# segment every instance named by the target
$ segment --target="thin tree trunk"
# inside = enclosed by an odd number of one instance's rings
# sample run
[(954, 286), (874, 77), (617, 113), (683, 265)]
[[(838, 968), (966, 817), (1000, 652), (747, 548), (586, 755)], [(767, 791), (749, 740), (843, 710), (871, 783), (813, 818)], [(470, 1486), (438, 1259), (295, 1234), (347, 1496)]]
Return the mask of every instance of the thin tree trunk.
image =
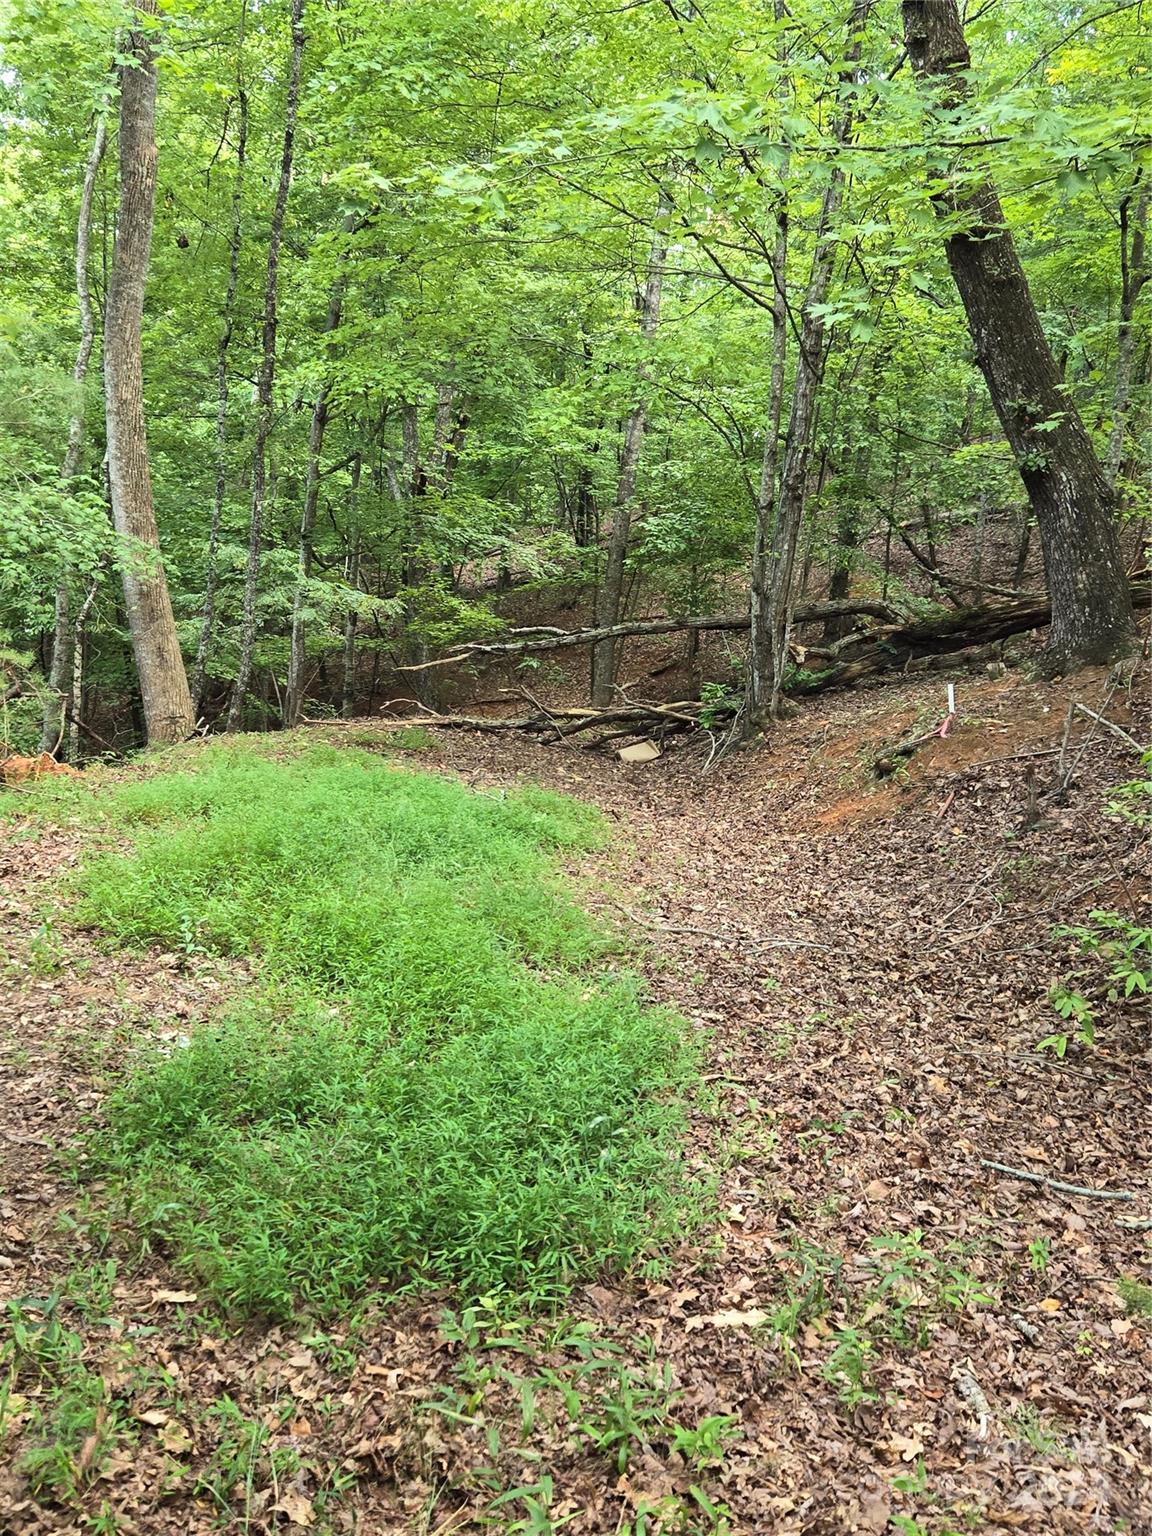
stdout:
[[(229, 395), (228, 357), (234, 328), (234, 313), (242, 239), (242, 204), (248, 128), (248, 97), (241, 84), (238, 89), (238, 125), (235, 178), (232, 191), (228, 274), (223, 310), (223, 321), (217, 348), (217, 406), (215, 431), (216, 476), (209, 534), (203, 616), (196, 657), (192, 674), (191, 692), (198, 717), (202, 708), (205, 683), (214, 640), (216, 602), (219, 579), (219, 549), (221, 524), (227, 485), (227, 426)], [(244, 46), (242, 30), (238, 47)]]
[(227, 722), (228, 732), (239, 730), (251, 675), (256, 629), (268, 447), (273, 421), (273, 394), (278, 316), (279, 259), (291, 180), (303, 50), (305, 39), (302, 22), (305, 0), (292, 0), (290, 16), (291, 44), (283, 142), (278, 184), (270, 228), (262, 330), (262, 357), (257, 386), (257, 421), (252, 466), (252, 495), (239, 662)]
[(1130, 214), (1131, 197), (1126, 197), (1120, 205), (1121, 263), (1122, 286), (1112, 427), (1106, 461), (1106, 469), (1109, 485), (1115, 488), (1123, 462), (1124, 440), (1131, 393), (1137, 329), (1134, 323), (1135, 307), (1141, 291), (1150, 275), (1145, 266), (1147, 221), (1149, 206), (1149, 188), (1146, 183), (1140, 187), (1135, 207)]
[[(595, 608), (595, 621), (597, 628), (618, 624), (622, 611), (625, 566), (640, 456), (647, 422), (647, 403), (640, 397), (626, 418), (613, 518), (606, 545), (604, 574), (598, 587)], [(666, 244), (665, 236), (659, 230), (654, 236), (650, 250), (644, 287), (640, 299), (640, 322), (642, 339), (649, 344), (657, 329), (660, 313)], [(615, 687), (618, 646), (611, 638), (593, 647), (591, 665), (591, 704), (601, 708), (611, 701)], [(648, 371), (646, 362), (641, 364), (638, 383), (643, 390)], [(668, 205), (662, 196), (656, 218), (663, 218)]]
[[(358, 452), (353, 460), (349, 498), (349, 546), (346, 577), (350, 588), (357, 590), (359, 583), (360, 561), (360, 534), (358, 512), (359, 489), (362, 469), (362, 457)], [(350, 605), (345, 616), (341, 708), (342, 719), (352, 718), (354, 709), (356, 658), (357, 612)]]
[(1022, 587), (1027, 568), (1031, 545), (1032, 517), (1030, 508), (1025, 507), (1022, 519), (1012, 580), (1012, 587), (1017, 588)]
[[(306, 484), (299, 534), (298, 577), (293, 602), (290, 658), (286, 692), (286, 714), (284, 723), (288, 728), (298, 724), (302, 714), (304, 699), (304, 671), (306, 656), (306, 623), (307, 585), (311, 575), (314, 552), (313, 544), (320, 485), (320, 461), (328, 418), (331, 380), (326, 377), (316, 393), (310, 424)], [(323, 332), (326, 337), (339, 328), (348, 275), (342, 271), (331, 288)]]
[[(1040, 536), (1053, 614), (1045, 655), (1045, 669), (1052, 673), (1113, 659), (1131, 648), (1136, 635), (1133, 610), (1113, 515), (1113, 494), (1075, 405), (1063, 388), (994, 186), (988, 180), (967, 189), (950, 186), (932, 195), (937, 214), (949, 229), (945, 241), (950, 268), (966, 312), (978, 362), (1034, 511)], [(942, 84), (937, 98), (946, 109), (954, 109), (966, 96), (970, 56), (955, 0), (903, 0), (904, 37), (916, 74)], [(954, 227), (958, 214), (964, 220), (961, 230)]]
[[(195, 720), (159, 546), (150, 475), (144, 411), (141, 329), (154, 214), (157, 157), (155, 134), (157, 74), (151, 29), (137, 24), (124, 38), (122, 54), (128, 60), (120, 69), (120, 194), (113, 260), (106, 301), (104, 367), (108, 465), (114, 523), (118, 536), (135, 549), (144, 546), (146, 560), (132, 553), (123, 570), (124, 595), (149, 744), (181, 741), (193, 731)], [(155, 0), (136, 0), (135, 20), (157, 15)]]
[(88, 620), (100, 586), (101, 576), (99, 571), (94, 578), (76, 616), (72, 640), (70, 691), (68, 710), (67, 760), (75, 760), (79, 749), (79, 728), (78, 717), (83, 720), (83, 685), (85, 640)]
[[(747, 714), (748, 728), (753, 729), (779, 714), (785, 673), (796, 554), (803, 514), (809, 460), (818, 396), (826, 360), (825, 327), (820, 308), (825, 303), (836, 255), (834, 228), (843, 197), (844, 175), (840, 160), (835, 161), (823, 196), (816, 229), (814, 253), (801, 324), (798, 367), (793, 390), (780, 483), (779, 504), (774, 523), (758, 603), (763, 619), (766, 604), (767, 636), (761, 631), (760, 649), (751, 656)], [(845, 85), (854, 77), (861, 48), (861, 33), (873, 0), (855, 0), (846, 55)], [(851, 98), (843, 100), (833, 132), (837, 143), (845, 144), (851, 135), (854, 116)]]
[[(60, 479), (66, 494), (71, 488), (80, 468), (84, 436), (85, 417), (83, 391), (96, 335), (88, 270), (92, 208), (96, 179), (105, 152), (107, 125), (102, 109), (97, 116), (93, 143), (86, 166), (77, 223), (75, 255), (75, 279), (80, 325), (80, 334), (73, 371), (76, 394), (69, 426)], [(77, 694), (69, 691), (73, 674), (72, 652), (75, 641), (70, 614), (70, 589), (67, 579), (62, 579), (56, 588), (52, 661), (42, 723), (41, 751), (56, 752), (64, 745), (64, 720), (69, 708), (76, 706)], [(69, 755), (65, 747), (64, 761)]]
[[(773, 281), (772, 342), (768, 409), (759, 488), (750, 581), (751, 610), (748, 705), (745, 715), (745, 729), (751, 731), (760, 712), (759, 681), (771, 672), (772, 634), (770, 603), (770, 555), (775, 524), (781, 451), (780, 435), (787, 354), (788, 323), (787, 270), (789, 206), (788, 199), (789, 158), (787, 150), (779, 171), (781, 188), (775, 216), (775, 236), (771, 268)], [(781, 27), (787, 16), (785, 0), (774, 0), (774, 20)], [(783, 63), (786, 41), (781, 33), (780, 56)]]

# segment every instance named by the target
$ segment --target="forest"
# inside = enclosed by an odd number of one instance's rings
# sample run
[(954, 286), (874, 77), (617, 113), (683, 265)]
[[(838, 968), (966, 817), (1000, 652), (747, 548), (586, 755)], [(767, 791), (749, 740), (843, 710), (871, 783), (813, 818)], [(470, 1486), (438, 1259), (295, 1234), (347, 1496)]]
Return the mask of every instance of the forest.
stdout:
[(1152, 9), (1139, 0), (0, 0), (0, 1536), (207, 1536), (211, 1532), (625, 1536), (1069, 1536), (1152, 1532), (1152, 1170), (1147, 1151), (1152, 1038), (1152, 708), (1147, 537), (1152, 516)]

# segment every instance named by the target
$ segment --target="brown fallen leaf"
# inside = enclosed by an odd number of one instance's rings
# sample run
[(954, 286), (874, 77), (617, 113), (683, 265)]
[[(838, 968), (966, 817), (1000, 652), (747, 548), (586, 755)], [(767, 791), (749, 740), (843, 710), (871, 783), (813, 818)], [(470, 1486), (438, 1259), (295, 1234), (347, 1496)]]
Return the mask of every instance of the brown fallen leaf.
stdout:
[(706, 1316), (702, 1319), (703, 1323), (719, 1328), (749, 1328), (761, 1326), (768, 1319), (768, 1314), (759, 1308), (750, 1308), (745, 1310), (725, 1310)]
[(151, 1292), (151, 1300), (153, 1304), (167, 1304), (171, 1305), (195, 1303), (198, 1299), (198, 1294), (193, 1292), (161, 1289)]
[(285, 1514), (292, 1523), (303, 1526), (310, 1526), (315, 1518), (311, 1500), (302, 1493), (289, 1490), (282, 1495), (280, 1501), (273, 1506), (273, 1511)]
[(186, 1427), (177, 1421), (172, 1421), (164, 1427), (159, 1438), (163, 1447), (173, 1455), (180, 1455), (191, 1449), (193, 1445), (193, 1439)]

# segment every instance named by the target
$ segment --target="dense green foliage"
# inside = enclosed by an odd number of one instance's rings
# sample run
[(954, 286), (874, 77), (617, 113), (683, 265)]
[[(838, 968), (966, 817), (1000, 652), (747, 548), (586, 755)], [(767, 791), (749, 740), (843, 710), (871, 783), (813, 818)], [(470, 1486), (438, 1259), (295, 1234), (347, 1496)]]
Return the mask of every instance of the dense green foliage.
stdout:
[(146, 1044), (134, 1074), (111, 1098), (99, 1165), (123, 1189), (136, 1222), (172, 1245), (179, 1264), (225, 1304), (280, 1315), (302, 1301), (320, 1308), (378, 1285), (387, 1292), (450, 1281), (472, 1296), (499, 1287), (546, 1298), (578, 1274), (629, 1262), (666, 1239), (687, 1197), (673, 1142), (682, 1118), (675, 1091), (692, 1064), (677, 1021), (643, 1005), (635, 980), (601, 974), (606, 943), (551, 872), (556, 851), (584, 847), (600, 833), (593, 813), (545, 792), (480, 793), (355, 752), (314, 749), (285, 761), (237, 750), (202, 752), (193, 771), (169, 772), (99, 792), (94, 809), (132, 834), (133, 852), (97, 856), (78, 874), (79, 916), (125, 944), (159, 941), (190, 953), (250, 954), (257, 978), (216, 1021), (175, 1042)]
[[(775, 218), (787, 206), (790, 326), (799, 319), (820, 199), (834, 157), (848, 174), (827, 304), (828, 384), (814, 439), (805, 534), (808, 557), (868, 585), (878, 574), (865, 537), (911, 521), (968, 520), (1023, 508), (1020, 487), (973, 359), (926, 191), (994, 175), (1070, 394), (1105, 454), (1118, 411), (1121, 245), (1142, 217), (1150, 85), (1146, 6), (975, 6), (967, 25), (974, 63), (971, 99), (947, 111), (926, 108), (903, 54), (899, 4), (882, 0), (869, 13), (857, 82), (843, 85), (849, 5), (799, 0), (781, 14), (744, 0), (588, 9), (571, 3), (348, 2), (307, 8), (303, 98), (283, 262), (271, 495), (260, 576), (258, 662), (248, 721), (275, 720), (286, 669), (314, 400), (327, 387), (314, 560), (298, 599), (308, 626), (308, 686), (322, 707), (339, 707), (338, 656), (351, 618), (365, 663), (353, 694), (363, 705), (371, 652), (388, 664), (422, 644), (490, 626), (486, 592), (501, 569), (519, 580), (594, 580), (602, 560), (597, 533), (615, 495), (621, 421), (639, 396), (649, 405), (628, 567), (683, 607), (704, 607), (748, 561), (767, 415)], [(220, 579), (208, 670), (217, 705), (236, 668), (267, 230), (281, 144), (288, 47), (287, 4), (175, 0), (155, 30), (160, 54), (159, 194), (144, 355), (161, 537), (186, 655), (195, 655), (208, 583)], [(0, 91), (0, 467), (7, 515), (0, 536), (0, 630), (44, 664), (54, 591), (63, 580), (78, 604), (113, 544), (101, 510), (102, 422), (90, 380), (85, 472), (69, 487), (58, 482), (77, 324), (71, 249), (93, 117), (115, 105), (107, 68), (124, 11), (118, 0), (89, 0), (50, 12), (28, 0), (8, 0)], [(91, 703), (129, 733), (123, 621), (110, 568), (102, 578), (89, 644)], [(1146, 423), (1148, 347), (1136, 345), (1122, 480), (1132, 510), (1143, 509), (1138, 437)], [(663, 320), (650, 343), (638, 337), (634, 304), (655, 229), (667, 241)], [(100, 170), (91, 262), (99, 299), (116, 198), (112, 153)], [(830, 137), (838, 98), (851, 89), (858, 129), (841, 149)], [(218, 355), (227, 332), (225, 437), (216, 440)], [(207, 541), (218, 472), (224, 488), (219, 553)], [(238, 285), (230, 310), (225, 295), (234, 221), (239, 232)], [(325, 319), (337, 283), (343, 312), (330, 330)], [(241, 105), (247, 113), (245, 165), (239, 163)]]

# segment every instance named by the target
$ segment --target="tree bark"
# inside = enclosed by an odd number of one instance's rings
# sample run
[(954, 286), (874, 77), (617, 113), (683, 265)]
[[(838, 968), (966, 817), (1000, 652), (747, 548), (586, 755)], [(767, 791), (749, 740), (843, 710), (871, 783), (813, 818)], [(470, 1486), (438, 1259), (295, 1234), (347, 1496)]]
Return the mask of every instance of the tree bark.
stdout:
[[(993, 184), (986, 180), (969, 185), (953, 183), (931, 197), (938, 217), (949, 227), (945, 240), (950, 268), (965, 309), (977, 359), (1036, 517), (1053, 611), (1044, 663), (1049, 674), (1111, 660), (1132, 648), (1135, 637), (1133, 610), (1113, 516), (1113, 495), (1076, 408), (1065, 391)], [(968, 89), (964, 74), (971, 62), (955, 0), (903, 0), (904, 39), (917, 75), (940, 84), (939, 100), (949, 110), (965, 99)]]
[[(624, 575), (639, 462), (647, 421), (647, 404), (639, 397), (626, 418), (615, 504), (606, 547), (604, 572), (598, 587), (595, 606), (595, 620), (598, 627), (610, 627), (618, 623), (623, 605)], [(639, 301), (641, 333), (644, 343), (650, 343), (657, 329), (660, 313), (666, 244), (663, 232), (656, 233), (651, 244), (645, 282)], [(618, 648), (615, 638), (605, 638), (592, 651), (590, 696), (594, 706), (602, 707), (610, 702), (615, 688)], [(642, 363), (638, 374), (641, 391), (648, 379), (647, 363)], [(658, 222), (667, 211), (667, 202), (662, 196), (657, 213)]]
[(257, 607), (262, 546), (262, 528), (266, 488), (268, 446), (273, 424), (273, 399), (278, 321), (279, 258), (291, 182), (303, 50), (305, 39), (302, 22), (305, 0), (292, 0), (290, 15), (291, 42), (281, 162), (269, 236), (262, 330), (262, 358), (257, 384), (257, 414), (253, 457), (251, 508), (239, 661), (227, 722), (227, 731), (239, 730), (251, 676), (257, 621)]
[[(80, 326), (80, 334), (73, 371), (76, 398), (70, 419), (61, 473), (62, 488), (67, 495), (80, 469), (85, 423), (83, 392), (94, 343), (95, 329), (88, 268), (92, 209), (96, 179), (105, 152), (107, 125), (102, 109), (97, 116), (93, 143), (86, 166), (77, 223), (75, 254), (75, 279)], [(76, 643), (71, 616), (71, 594), (67, 578), (60, 579), (55, 594), (52, 660), (42, 722), (41, 745), (42, 752), (62, 752), (65, 762), (69, 755), (64, 733), (66, 715), (76, 702), (71, 683), (74, 675), (73, 648)]]
[(142, 700), (146, 734), (149, 744), (181, 741), (193, 731), (195, 720), (160, 549), (151, 485), (144, 410), (141, 330), (154, 215), (156, 172), (155, 114), (158, 83), (151, 30), (144, 19), (156, 17), (155, 0), (136, 0), (134, 23), (123, 42), (124, 65), (120, 66), (120, 193), (113, 259), (106, 300), (104, 366), (108, 466), (114, 524), (119, 538), (128, 545), (123, 574), (125, 603)]
[[(229, 266), (223, 309), (223, 320), (217, 348), (217, 405), (215, 431), (216, 473), (213, 504), (210, 522), (203, 615), (196, 657), (192, 674), (191, 692), (197, 716), (202, 708), (205, 683), (214, 639), (216, 600), (219, 581), (219, 549), (221, 524), (227, 485), (227, 428), (229, 393), (228, 359), (234, 326), (234, 313), (242, 239), (242, 206), (248, 127), (248, 97), (241, 84), (238, 88), (238, 123), (235, 178), (232, 191), (229, 248)], [(242, 30), (238, 46), (243, 47)]]

